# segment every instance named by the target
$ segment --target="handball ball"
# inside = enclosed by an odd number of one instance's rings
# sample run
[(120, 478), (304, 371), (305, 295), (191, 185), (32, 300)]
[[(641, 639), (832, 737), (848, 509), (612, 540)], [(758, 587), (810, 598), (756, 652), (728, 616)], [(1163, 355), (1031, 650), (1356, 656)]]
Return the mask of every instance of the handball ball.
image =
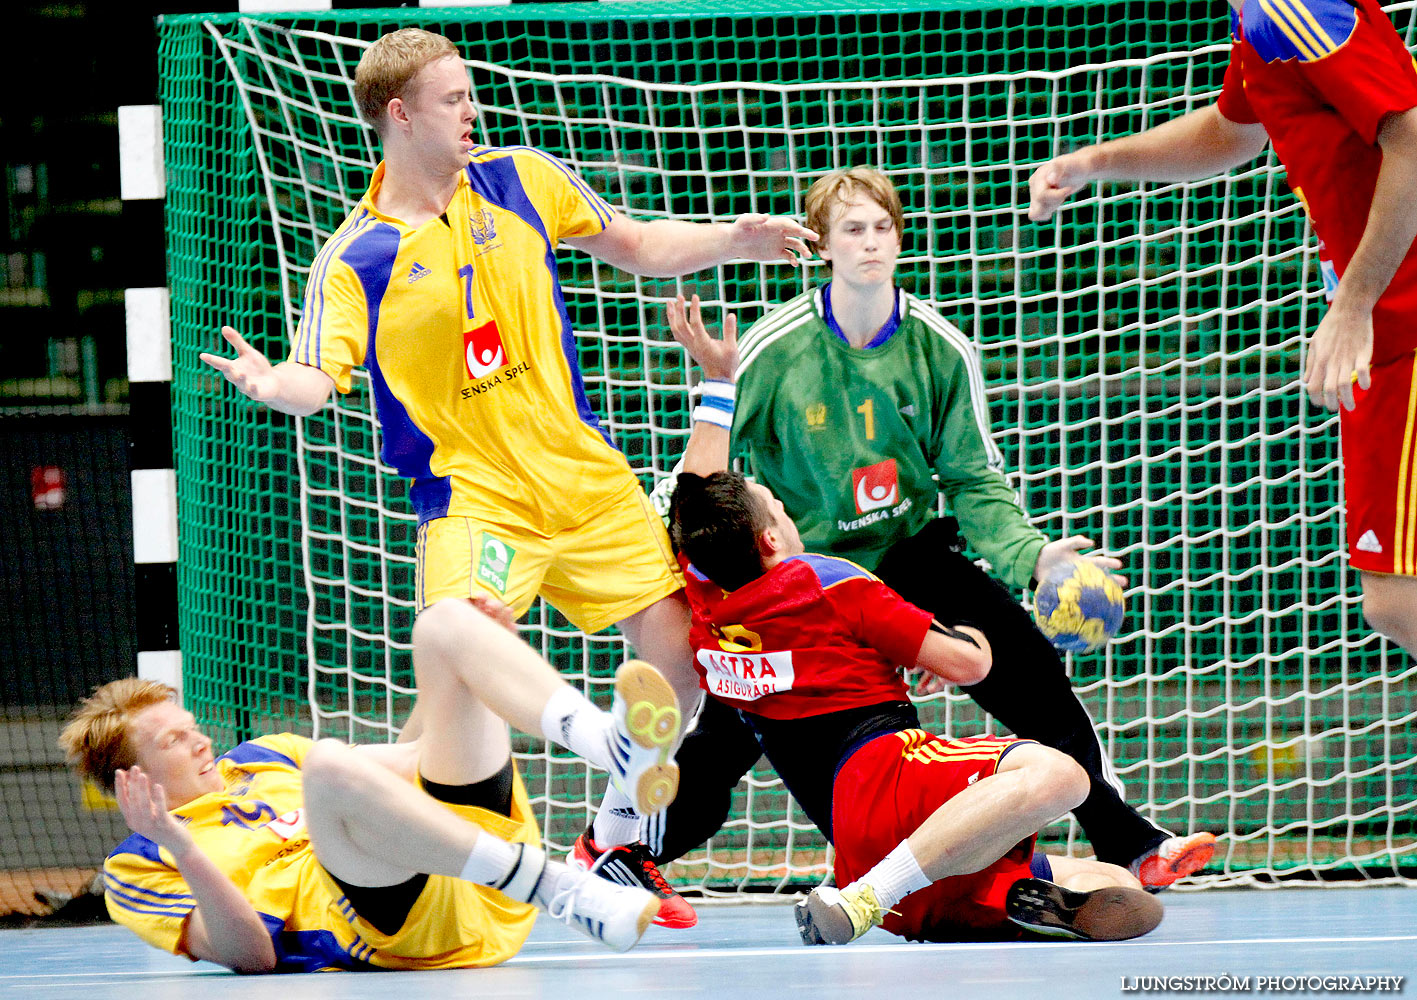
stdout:
[(1034, 615), (1039, 628), (1055, 647), (1066, 652), (1089, 653), (1106, 643), (1119, 631), (1123, 619), (1125, 602), (1122, 589), (1106, 571), (1086, 560), (1069, 560), (1055, 566), (1037, 586), (1034, 596)]

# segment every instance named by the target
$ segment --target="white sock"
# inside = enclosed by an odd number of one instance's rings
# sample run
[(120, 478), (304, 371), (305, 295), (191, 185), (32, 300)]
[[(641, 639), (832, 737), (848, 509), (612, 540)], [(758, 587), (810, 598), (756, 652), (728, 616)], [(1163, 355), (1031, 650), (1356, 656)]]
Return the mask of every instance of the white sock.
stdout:
[(552, 900), (560, 889), (564, 887), (567, 879), (574, 880), (579, 877), (591, 877), (560, 862), (547, 860), (543, 876), (529, 901), (543, 910), (547, 910)]
[(546, 738), (582, 757), (596, 767), (608, 771), (612, 765), (610, 754), (610, 730), (613, 725), (612, 716), (592, 703), (579, 691), (567, 685), (560, 688), (548, 699), (541, 716), (542, 730)]
[(611, 847), (632, 843), (638, 839), (641, 817), (636, 811), (632, 802), (611, 783), (607, 788), (592, 826), (592, 835), (596, 847), (603, 851)]
[(521, 844), (513, 844), (484, 832), (478, 836), (459, 877), (464, 880), (486, 885), (491, 885), (504, 881), (511, 873), (521, 855)]
[(489, 886), (520, 902), (531, 902), (544, 881), (548, 870), (557, 863), (548, 860), (543, 850), (538, 846), (504, 841), (484, 831), (480, 833), (464, 865), (459, 877), (467, 881)]
[(931, 884), (932, 880), (925, 876), (907, 842), (903, 841), (881, 861), (852, 885), (865, 883), (871, 886), (882, 909), (889, 909), (895, 906), (902, 898)]

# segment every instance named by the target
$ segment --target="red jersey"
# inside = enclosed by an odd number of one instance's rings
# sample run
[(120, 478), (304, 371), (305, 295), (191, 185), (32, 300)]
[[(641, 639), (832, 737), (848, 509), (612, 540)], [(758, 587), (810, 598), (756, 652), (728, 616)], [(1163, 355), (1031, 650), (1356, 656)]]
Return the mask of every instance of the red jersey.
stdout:
[[(1288, 182), (1304, 206), (1318, 236), (1326, 296), (1331, 298), (1364, 233), (1383, 155), (1375, 137), (1386, 116), (1417, 106), (1417, 66), (1376, 0), (1245, 0), (1242, 11), (1232, 14), (1233, 45), (1218, 109), (1231, 122), (1263, 124), (1288, 174)], [(1417, 255), (1411, 249), (1374, 310), (1374, 364), (1417, 348)]]
[(733, 593), (721, 590), (681, 556), (692, 615), (690, 639), (702, 685), (711, 695), (735, 707), (775, 720), (790, 719), (908, 699), (906, 687), (896, 667), (915, 664), (933, 616), (904, 600), (868, 571), (845, 559), (814, 554), (791, 557)]

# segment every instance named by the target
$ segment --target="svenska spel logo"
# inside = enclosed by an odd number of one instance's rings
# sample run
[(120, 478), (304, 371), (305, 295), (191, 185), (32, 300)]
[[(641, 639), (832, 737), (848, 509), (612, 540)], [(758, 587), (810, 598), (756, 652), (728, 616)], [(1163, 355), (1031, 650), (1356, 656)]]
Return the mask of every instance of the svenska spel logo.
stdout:
[(491, 321), (481, 326), (464, 332), (464, 358), (467, 372), (470, 378), (482, 378), (507, 364), (506, 352), (495, 321)]
[(898, 477), (895, 459), (888, 459), (876, 464), (852, 470), (853, 493), (857, 512), (862, 514), (892, 506), (898, 502)]

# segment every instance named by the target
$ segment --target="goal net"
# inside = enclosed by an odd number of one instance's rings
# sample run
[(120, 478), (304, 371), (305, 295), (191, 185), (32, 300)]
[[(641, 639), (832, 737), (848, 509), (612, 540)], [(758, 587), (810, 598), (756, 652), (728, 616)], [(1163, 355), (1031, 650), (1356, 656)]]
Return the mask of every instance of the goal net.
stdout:
[[(1027, 510), (1052, 537), (1085, 532), (1125, 560), (1131, 584), (1125, 631), (1100, 654), (1071, 658), (1070, 669), (1133, 803), (1165, 827), (1224, 835), (1206, 885), (1338, 872), (1392, 881), (1417, 864), (1417, 678), (1409, 658), (1368, 631), (1345, 553), (1336, 419), (1307, 405), (1298, 383), (1304, 335), (1323, 315), (1314, 241), (1272, 158), (1202, 183), (1090, 188), (1048, 225), (1021, 215), (1029, 166), (1073, 145), (1130, 133), (1212, 101), (1225, 66), (1227, 25), (1209, 1), (1165, 4), (1031, 3), (1018, 0), (819, 0), (810, 14), (783, 0), (667, 2), (167, 18), (160, 27), (181, 539), (179, 567), (186, 703), (227, 742), (282, 728), (373, 742), (394, 738), (414, 696), (409, 654), (415, 521), (401, 482), (382, 466), (367, 379), (314, 416), (296, 421), (247, 402), (196, 361), (229, 322), (272, 358), (285, 356), (313, 256), (363, 192), (379, 148), (353, 107), (352, 80), (359, 56), (384, 31), (415, 24), (449, 35), (468, 59), (485, 145), (532, 144), (561, 158), (614, 206), (634, 217), (725, 221), (744, 211), (801, 215), (806, 187), (824, 171), (862, 163), (881, 167), (900, 187), (907, 217), (900, 280), (971, 336), (983, 365), (993, 430)], [(680, 289), (751, 320), (802, 289), (803, 274), (782, 266), (731, 264), (677, 281), (635, 278), (562, 247), (561, 276), (592, 404), (648, 489), (673, 466), (689, 433), (686, 360), (667, 332), (661, 303)], [(820, 880), (830, 868), (827, 847), (764, 765), (740, 786), (729, 826), (668, 874), (682, 887), (730, 893)], [(605, 779), (573, 756), (517, 733), (514, 745), (551, 849), (567, 849), (591, 816)], [(585, 637), (540, 603), (522, 625), (525, 638), (601, 705), (626, 647), (615, 633)], [(965, 735), (994, 725), (954, 692), (921, 704), (926, 726)], [(1052, 848), (1088, 853), (1078, 829), (1065, 820), (1044, 833)], [(1390, 8), (1400, 31), (1412, 38), (1411, 0)]]

